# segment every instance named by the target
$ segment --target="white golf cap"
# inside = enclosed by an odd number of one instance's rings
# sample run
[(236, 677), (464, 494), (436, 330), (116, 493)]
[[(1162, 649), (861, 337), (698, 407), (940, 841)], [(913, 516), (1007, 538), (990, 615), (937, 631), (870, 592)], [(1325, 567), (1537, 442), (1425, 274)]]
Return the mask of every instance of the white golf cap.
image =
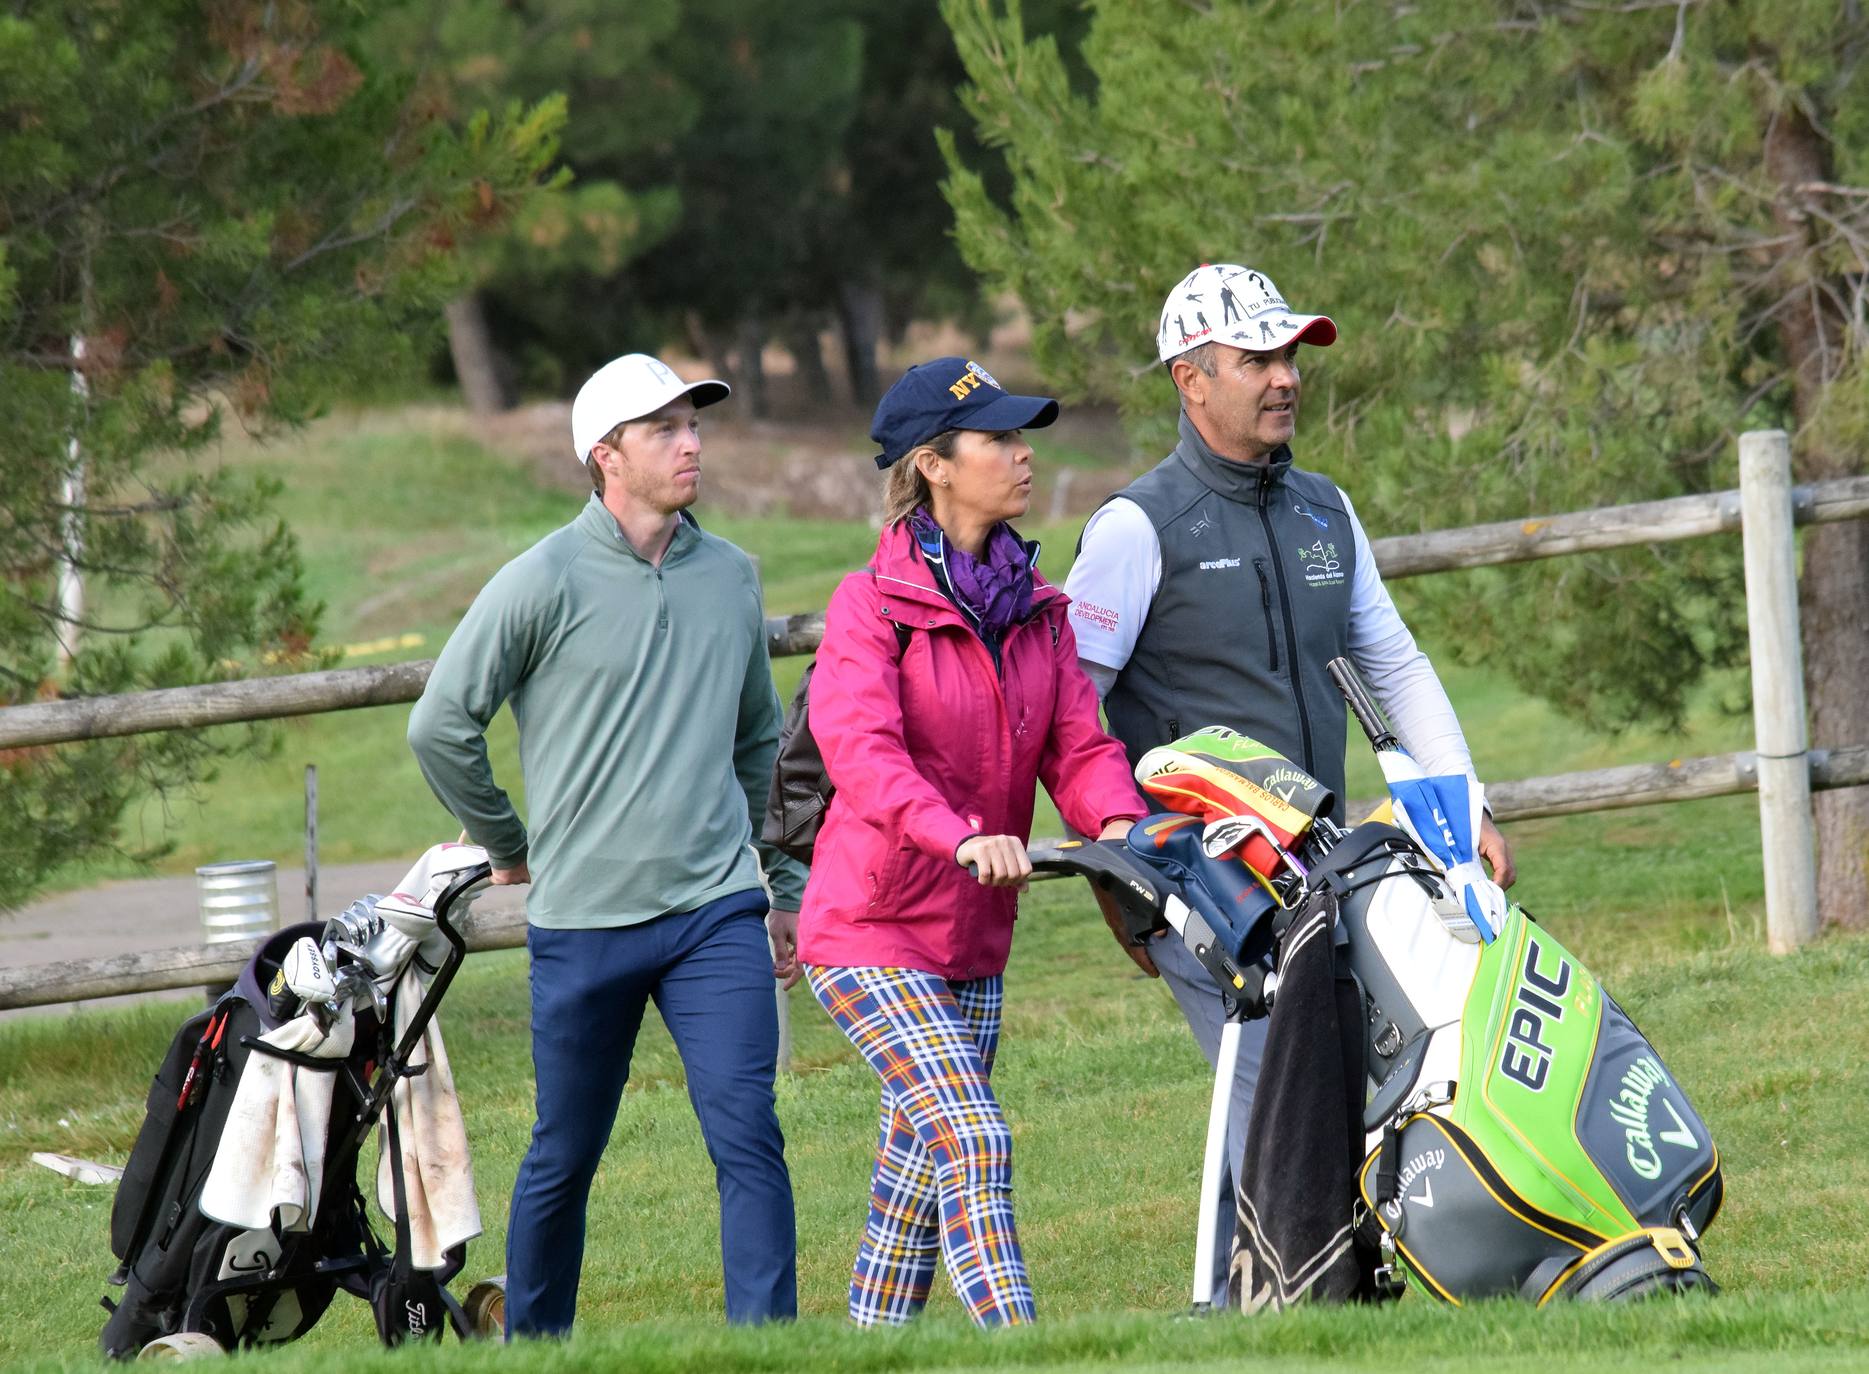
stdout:
[(689, 396), (698, 410), (727, 398), (731, 390), (725, 382), (711, 379), (687, 383), (661, 360), (639, 352), (617, 358), (600, 369), (585, 382), (574, 400), (571, 419), (575, 452), (579, 462), (588, 463), (591, 449), (619, 424), (653, 413), (679, 397)]
[(1158, 329), (1158, 356), (1163, 364), (1204, 343), (1215, 342), (1250, 351), (1275, 351), (1296, 340), (1319, 346), (1330, 346), (1338, 336), (1336, 326), (1328, 317), (1294, 314), (1270, 279), (1255, 270), (1232, 264), (1204, 264), (1188, 274), (1166, 297)]

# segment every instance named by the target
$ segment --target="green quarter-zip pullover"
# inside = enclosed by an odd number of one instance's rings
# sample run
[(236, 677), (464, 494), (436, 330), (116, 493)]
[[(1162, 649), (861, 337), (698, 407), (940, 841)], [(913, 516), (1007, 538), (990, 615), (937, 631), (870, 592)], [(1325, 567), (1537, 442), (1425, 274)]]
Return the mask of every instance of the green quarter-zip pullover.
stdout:
[[(632, 925), (760, 885), (753, 817), (762, 814), (782, 721), (765, 644), (763, 609), (752, 562), (740, 549), (682, 518), (659, 567), (641, 557), (595, 494), (578, 517), (502, 568), (481, 592), (444, 648), (410, 719), (408, 740), (434, 793), (499, 867), (526, 860), (532, 877), (527, 919), (546, 929)], [(518, 727), (531, 833), (492, 776), (483, 734), (502, 702), (510, 702)], [(776, 906), (797, 909), (806, 872), (795, 860), (759, 847)]]

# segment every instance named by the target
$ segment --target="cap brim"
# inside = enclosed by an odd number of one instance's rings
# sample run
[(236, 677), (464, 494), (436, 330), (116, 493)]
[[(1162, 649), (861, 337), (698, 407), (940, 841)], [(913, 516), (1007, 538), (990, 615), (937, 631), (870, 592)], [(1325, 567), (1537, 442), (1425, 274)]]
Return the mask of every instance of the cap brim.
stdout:
[(732, 389), (727, 383), (713, 378), (693, 383), (669, 399), (685, 396), (689, 398), (698, 410), (715, 404), (728, 398)]
[(1320, 347), (1326, 347), (1332, 345), (1338, 337), (1337, 327), (1329, 317), (1317, 316), (1313, 317), (1296, 317), (1304, 322), (1296, 334), (1297, 341)]
[(1264, 317), (1247, 320), (1225, 332), (1219, 332), (1190, 344), (1190, 349), (1206, 342), (1216, 342), (1251, 352), (1265, 352), (1284, 348), (1295, 341), (1326, 348), (1336, 341), (1337, 329), (1333, 321), (1325, 316), (1284, 315), (1275, 319)]
[(1058, 419), (1061, 410), (1055, 399), (1007, 394), (998, 397), (976, 411), (967, 414), (956, 427), (978, 431), (1001, 432), (1018, 429), (1033, 429), (1047, 427)]
[[(996, 433), (1013, 430), (1042, 428), (1051, 425), (1059, 418), (1060, 410), (1057, 401), (1049, 398), (1003, 394), (978, 409), (956, 417), (944, 428)], [(910, 445), (899, 453), (879, 452), (872, 459), (879, 470), (886, 470), (918, 445)]]

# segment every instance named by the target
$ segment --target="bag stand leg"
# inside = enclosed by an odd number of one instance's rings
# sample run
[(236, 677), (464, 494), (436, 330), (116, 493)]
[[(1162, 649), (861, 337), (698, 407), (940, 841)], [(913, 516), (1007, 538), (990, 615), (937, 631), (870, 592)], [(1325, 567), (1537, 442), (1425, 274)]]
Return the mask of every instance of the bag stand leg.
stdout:
[(1213, 1269), (1217, 1239), (1217, 1214), (1221, 1177), (1226, 1161), (1230, 1107), (1243, 1023), (1230, 1015), (1223, 1024), (1217, 1056), (1215, 1083), (1210, 1108), (1203, 1165), (1191, 1301), (1196, 1314), (1225, 1307), (1226, 1293), (1220, 1294), (1217, 1308), (1213, 1291)]

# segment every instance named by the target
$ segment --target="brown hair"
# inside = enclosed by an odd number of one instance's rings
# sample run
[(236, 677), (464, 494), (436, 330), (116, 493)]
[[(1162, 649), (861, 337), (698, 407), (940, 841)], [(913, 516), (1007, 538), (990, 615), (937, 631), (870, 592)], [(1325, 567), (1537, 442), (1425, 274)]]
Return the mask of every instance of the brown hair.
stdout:
[(916, 508), (931, 504), (931, 491), (927, 480), (913, 460), (916, 452), (924, 448), (931, 450), (941, 459), (952, 459), (957, 448), (960, 430), (948, 430), (916, 446), (889, 468), (884, 491), (883, 525), (889, 527), (906, 520)]
[[(588, 470), (594, 493), (601, 498), (605, 492), (605, 480), (603, 472), (594, 456), (587, 454), (585, 466)], [(616, 448), (619, 446), (623, 433), (630, 421), (622, 421), (597, 442)]]

